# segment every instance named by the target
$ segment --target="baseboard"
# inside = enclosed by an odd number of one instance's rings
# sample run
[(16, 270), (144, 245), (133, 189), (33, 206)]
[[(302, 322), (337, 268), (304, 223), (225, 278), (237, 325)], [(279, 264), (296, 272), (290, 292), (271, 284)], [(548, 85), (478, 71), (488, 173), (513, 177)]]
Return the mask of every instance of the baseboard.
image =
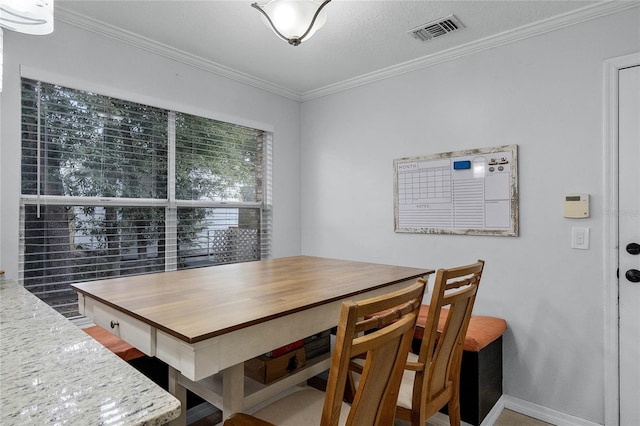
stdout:
[[(539, 405), (507, 395), (502, 395), (488, 414), (483, 421), (480, 426), (491, 426), (495, 424), (503, 410), (508, 409), (533, 418), (558, 426), (602, 426), (596, 423), (573, 416)], [(427, 426), (448, 426), (450, 425), (448, 416), (442, 413), (437, 413), (427, 421)], [(468, 424), (461, 421), (461, 426), (471, 426)]]
[(539, 405), (507, 395), (503, 395), (502, 399), (504, 403), (504, 408), (514, 411), (557, 426), (600, 426), (599, 424), (564, 413)]
[(504, 399), (506, 395), (502, 395), (495, 404), (486, 416), (482, 422), (480, 426), (493, 426), (499, 417), (505, 407)]

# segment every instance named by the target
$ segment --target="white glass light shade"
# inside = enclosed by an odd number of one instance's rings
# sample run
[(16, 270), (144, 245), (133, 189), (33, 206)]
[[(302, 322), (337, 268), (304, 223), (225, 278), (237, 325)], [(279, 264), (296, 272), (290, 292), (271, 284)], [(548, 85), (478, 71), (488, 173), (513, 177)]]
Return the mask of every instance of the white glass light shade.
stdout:
[(53, 31), (54, 21), (54, 0), (0, 0), (0, 26), (17, 32), (34, 35), (42, 35), (49, 34)]
[[(304, 1), (300, 0), (273, 0), (261, 7), (270, 18), (275, 28), (274, 32), (278, 35), (278, 32), (287, 39), (300, 39), (308, 29), (316, 12), (321, 5), (319, 2), (308, 0)], [(316, 19), (313, 26), (301, 41), (306, 40), (325, 24), (327, 17), (325, 10), (321, 10)], [(271, 25), (265, 16), (261, 17), (266, 26), (271, 27)]]

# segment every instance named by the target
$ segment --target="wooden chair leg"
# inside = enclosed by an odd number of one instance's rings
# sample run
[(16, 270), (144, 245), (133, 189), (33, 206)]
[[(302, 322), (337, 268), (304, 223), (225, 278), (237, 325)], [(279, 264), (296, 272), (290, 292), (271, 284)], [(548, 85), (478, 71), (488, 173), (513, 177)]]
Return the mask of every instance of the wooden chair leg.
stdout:
[(459, 399), (459, 392), (455, 390), (451, 399), (448, 404), (448, 409), (449, 421), (451, 426), (460, 426), (461, 422), (460, 406)]

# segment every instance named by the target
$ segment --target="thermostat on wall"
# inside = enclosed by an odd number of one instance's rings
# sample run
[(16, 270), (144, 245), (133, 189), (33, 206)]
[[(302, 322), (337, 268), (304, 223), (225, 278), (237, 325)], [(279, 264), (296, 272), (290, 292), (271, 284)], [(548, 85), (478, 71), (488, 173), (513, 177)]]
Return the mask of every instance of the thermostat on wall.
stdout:
[(571, 195), (565, 195), (564, 200), (564, 217), (569, 218), (589, 218), (589, 194), (573, 194)]

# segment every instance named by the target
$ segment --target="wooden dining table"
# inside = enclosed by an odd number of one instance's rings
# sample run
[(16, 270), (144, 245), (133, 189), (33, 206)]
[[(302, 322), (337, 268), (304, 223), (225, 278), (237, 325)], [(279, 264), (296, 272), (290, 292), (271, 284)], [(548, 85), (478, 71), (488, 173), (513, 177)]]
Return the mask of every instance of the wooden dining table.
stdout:
[(244, 362), (272, 350), (336, 326), (341, 303), (346, 300), (360, 300), (393, 291), (431, 274), (434, 270), (309, 256), (290, 257), (125, 277), (72, 284), (78, 294), (80, 311), (96, 323), (150, 356), (155, 356), (169, 365), (169, 391), (182, 401), (182, 415), (171, 424), (186, 424), (186, 388), (192, 391), (222, 410), (224, 417), (255, 405), (326, 370), (330, 364), (329, 354), (307, 361), (305, 367), (268, 385), (263, 385), (244, 377)]

